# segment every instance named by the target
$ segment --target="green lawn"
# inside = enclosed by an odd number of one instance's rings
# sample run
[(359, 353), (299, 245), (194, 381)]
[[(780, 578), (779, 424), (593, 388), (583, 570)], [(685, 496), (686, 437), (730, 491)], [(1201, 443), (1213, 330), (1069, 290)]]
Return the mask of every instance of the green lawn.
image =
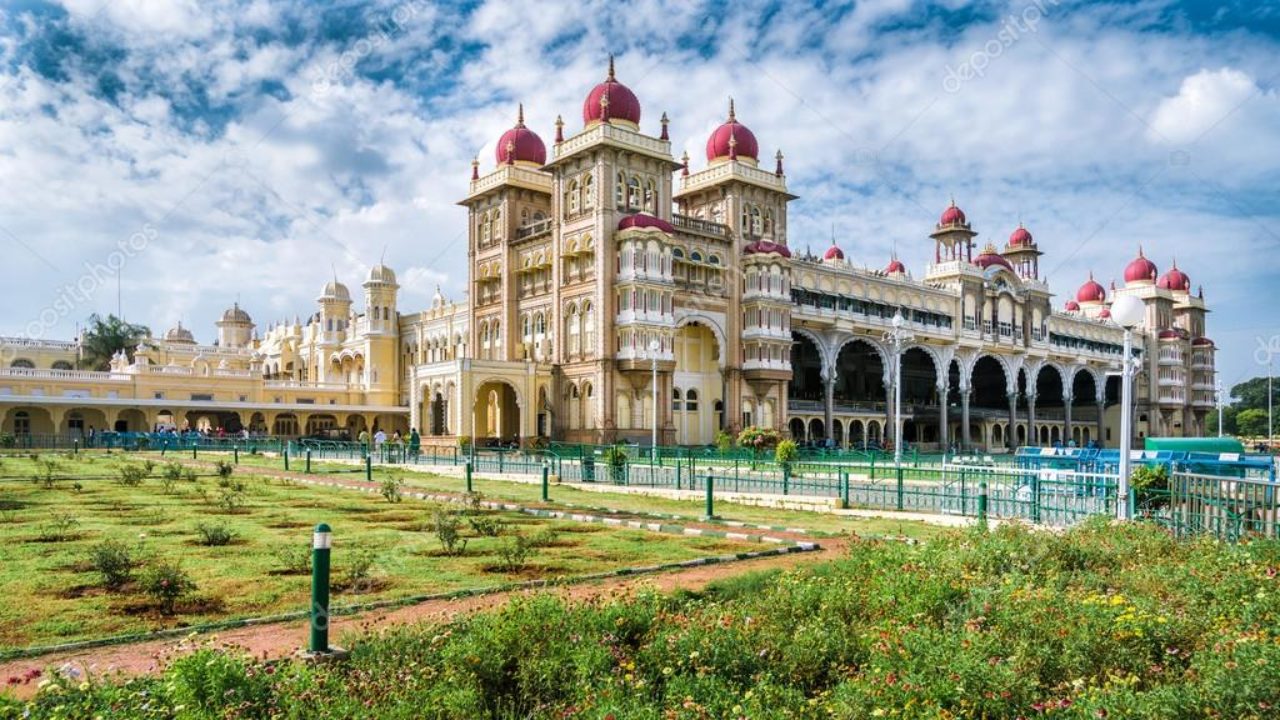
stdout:
[[(719, 519), (764, 525), (803, 528), (822, 534), (855, 533), (859, 535), (888, 535), (927, 539), (938, 535), (943, 529), (926, 523), (888, 518), (862, 518), (838, 516), (834, 514), (766, 508), (716, 500), (715, 511)], [(563, 504), (608, 508), (624, 512), (673, 514), (695, 519), (703, 515), (704, 503), (702, 499), (678, 500), (621, 493), (581, 490), (572, 485), (552, 485), (550, 505)], [(408, 486), (427, 491), (443, 493), (462, 493), (465, 489), (462, 479), (411, 470), (411, 465), (393, 466), (374, 465), (373, 478), (376, 483), (390, 474), (402, 477)], [(488, 497), (530, 504), (540, 504), (541, 491), (537, 483), (473, 479), (473, 488)], [(242, 465), (283, 469), (282, 461), (278, 458), (241, 454)], [(354, 466), (350, 464), (314, 461), (312, 471), (351, 470)], [(331, 476), (340, 480), (364, 480), (363, 473), (343, 473)], [(291, 458), (290, 469), (301, 471), (302, 464)], [(215, 455), (200, 455), (206, 461)]]
[[(328, 522), (334, 530), (335, 605), (492, 586), (515, 581), (567, 577), (630, 566), (656, 564), (761, 548), (756, 544), (710, 538), (685, 537), (565, 521), (547, 521), (523, 514), (480, 511), (459, 519), (466, 548), (461, 557), (445, 556), (432, 523), (437, 507), (459, 512), (463, 509), (410, 499), (394, 504), (377, 495), (252, 476), (250, 468), (240, 467), (230, 480), (243, 484), (242, 506), (232, 513), (218, 503), (226, 491), (215, 476), (175, 482), (165, 489), (162, 462), (137, 487), (127, 487), (117, 479), (122, 466), (142, 464), (141, 456), (85, 454), (57, 458), (53, 476), (76, 478), (55, 481), (50, 489), (32, 479), (47, 469), (24, 455), (0, 458), (0, 545), (6, 548), (0, 574), (5, 599), (0, 605), (0, 649), (65, 642), (206, 622), (306, 609), (310, 580), (304, 569), (289, 570), (279, 554), (304, 555), (315, 523)], [(135, 557), (135, 576), (164, 558), (178, 561), (195, 582), (197, 589), (168, 616), (138, 588), (137, 578), (117, 591), (107, 591), (91, 562), (91, 549), (108, 539), (124, 543)], [(530, 537), (552, 530), (520, 570), (499, 568), (498, 548), (520, 534)], [(223, 526), (234, 535), (230, 544), (216, 548), (198, 544), (198, 524)], [(505, 523), (502, 537), (480, 536), (470, 524), (472, 517)], [(346, 577), (364, 553), (373, 561), (369, 576), (350, 582)], [(62, 519), (68, 520), (63, 539), (54, 539)]]

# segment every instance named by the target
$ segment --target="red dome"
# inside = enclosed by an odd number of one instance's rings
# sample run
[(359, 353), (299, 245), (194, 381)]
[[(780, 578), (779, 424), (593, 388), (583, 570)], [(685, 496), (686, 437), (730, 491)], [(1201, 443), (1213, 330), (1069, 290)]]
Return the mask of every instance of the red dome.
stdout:
[(1111, 313), (1109, 308), (1103, 308), (1099, 314), (1099, 318), (1106, 319), (1111, 318)]
[(646, 228), (654, 228), (670, 234), (675, 234), (675, 228), (668, 222), (657, 217), (643, 213), (638, 213), (624, 217), (620, 220), (617, 229), (622, 230), (633, 228), (641, 229)]
[(728, 119), (714, 131), (708, 139), (706, 146), (706, 154), (708, 161), (733, 157), (758, 160), (758, 142), (750, 129), (736, 120), (733, 100), (730, 99)]
[(973, 259), (973, 264), (984, 269), (988, 268), (993, 265), (998, 265), (1012, 271), (1013, 269), (1008, 260), (998, 253), (993, 245), (989, 244), (984, 249), (982, 253)]
[(541, 166), (546, 164), (546, 148), (539, 136), (524, 125), (523, 108), (521, 103), (518, 112), (517, 125), (506, 131), (499, 139), (494, 152), (498, 165), (520, 162), (527, 162)]
[(1075, 300), (1070, 300), (1066, 302), (1064, 307), (1066, 311), (1073, 312), (1077, 312), (1081, 309), (1079, 305)]
[(834, 243), (828, 248), (823, 257), (824, 262), (825, 261), (845, 260), (845, 256), (842, 250)]
[(611, 56), (606, 80), (593, 88), (584, 102), (583, 111), (584, 123), (589, 125), (594, 122), (613, 121), (617, 120), (630, 122), (638, 126), (640, 121), (641, 113), (640, 103), (633, 92), (615, 79), (613, 58)]
[(1126, 284), (1131, 283), (1140, 283), (1146, 281), (1155, 281), (1158, 271), (1156, 265), (1146, 258), (1140, 245), (1138, 256), (1126, 266), (1124, 273), (1124, 277)]
[(967, 221), (964, 213), (955, 203), (953, 199), (950, 204), (942, 214), (939, 222), (939, 226), (961, 225), (965, 225)]
[(1192, 340), (1191, 343), (1194, 346), (1205, 346), (1212, 347), (1214, 344), (1212, 340), (1206, 337), (1199, 337)]
[(1180, 339), (1183, 337), (1181, 332), (1176, 329), (1167, 329), (1159, 332), (1158, 335), (1159, 339), (1163, 340), (1168, 339)]
[(750, 243), (744, 247), (744, 254), (764, 254), (775, 253), (787, 258), (791, 258), (791, 251), (784, 245), (765, 240), (761, 240)]
[(1013, 231), (1009, 238), (1009, 245), (1012, 247), (1025, 247), (1033, 245), (1034, 241), (1033, 237), (1029, 231), (1019, 223), (1019, 227)]
[(885, 272), (887, 274), (905, 273), (906, 271), (905, 265), (899, 260), (894, 257), (886, 267)]
[(1190, 281), (1189, 277), (1177, 267), (1175, 259), (1171, 269), (1159, 277), (1157, 283), (1157, 287), (1164, 289), (1183, 292), (1190, 292)]
[(1105, 302), (1106, 298), (1106, 290), (1098, 283), (1094, 280), (1091, 272), (1089, 278), (1078, 290), (1076, 296), (1077, 301), (1081, 303), (1098, 303)]

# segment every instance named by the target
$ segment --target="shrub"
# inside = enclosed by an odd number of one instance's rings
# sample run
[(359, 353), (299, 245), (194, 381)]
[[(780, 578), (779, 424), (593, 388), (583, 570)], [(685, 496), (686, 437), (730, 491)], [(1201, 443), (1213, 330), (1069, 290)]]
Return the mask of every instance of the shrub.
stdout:
[(184, 467), (181, 463), (174, 461), (170, 461), (165, 464), (162, 471), (162, 479), (170, 481), (171, 483), (182, 479), (183, 475)]
[(751, 426), (740, 431), (738, 438), (738, 445), (752, 450), (757, 454), (774, 449), (780, 441), (781, 437), (776, 429)]
[(1140, 509), (1157, 510), (1169, 505), (1169, 478), (1166, 466), (1162, 465), (1138, 465), (1131, 470), (1130, 483), (1134, 493), (1135, 502)]
[(517, 533), (506, 537), (500, 541), (497, 549), (498, 563), (499, 568), (508, 572), (517, 571), (524, 568), (534, 551), (534, 547), (529, 538), (522, 534)]
[(174, 660), (165, 673), (170, 695), (175, 706), (185, 709), (187, 713), (176, 713), (183, 717), (188, 713), (202, 717), (221, 717), (233, 715), (231, 708), (262, 708), (267, 706), (271, 697), (271, 673), (262, 671), (252, 660), (210, 648), (203, 648), (193, 653)]
[(196, 584), (177, 562), (161, 558), (155, 560), (144, 569), (140, 579), (140, 587), (160, 608), (164, 614), (173, 614), (177, 603), (196, 589)]
[(39, 539), (43, 542), (60, 542), (72, 539), (80, 522), (73, 516), (65, 513), (57, 513), (51, 517), (49, 521), (42, 525), (39, 531)]
[(553, 545), (559, 537), (558, 533), (554, 528), (546, 527), (528, 537), (528, 544), (533, 548), (544, 548)]
[(230, 544), (234, 537), (234, 532), (223, 523), (199, 523), (196, 528), (198, 538), (201, 545), (208, 546), (224, 546)]
[(187, 467), (183, 469), (182, 479), (187, 482), (194, 483), (198, 482), (198, 477), (194, 468)]
[(796, 460), (799, 455), (799, 449), (797, 444), (794, 440), (786, 439), (779, 442), (776, 447), (774, 452), (775, 462), (781, 465), (788, 465)]
[(221, 460), (216, 463), (216, 472), (220, 479), (226, 479), (231, 477), (235, 468), (231, 462), (223, 460)]
[(368, 589), (372, 578), (372, 573), (376, 564), (376, 556), (372, 550), (364, 549), (354, 551), (346, 554), (346, 562), (343, 576), (345, 589), (354, 593), (361, 593)]
[(470, 513), (477, 513), (482, 511), (483, 507), (484, 497), (483, 493), (474, 490), (473, 492), (465, 493), (462, 498), (464, 504)]
[(84, 486), (81, 482), (77, 481), (72, 483), (72, 489), (77, 493), (82, 491)]
[(404, 483), (403, 479), (397, 476), (389, 476), (380, 482), (380, 493), (389, 503), (399, 503), (402, 499), (402, 487)]
[(16, 442), (14, 435), (8, 433), (0, 434), (0, 447), (7, 448), (11, 448), (15, 446)]
[(217, 503), (226, 513), (238, 513), (244, 506), (247, 499), (246, 495), (243, 490), (232, 487), (221, 488)]
[(59, 465), (56, 459), (42, 459), (39, 464), (41, 469), (38, 477), (38, 481), (44, 489), (54, 489), (55, 485), (55, 473), (58, 469)]
[(118, 482), (127, 487), (135, 487), (141, 484), (148, 473), (144, 467), (131, 464), (121, 467), (118, 471)]
[(612, 469), (616, 469), (624, 467), (627, 463), (629, 459), (626, 449), (620, 445), (614, 445), (605, 449), (602, 454), (602, 460), (605, 465)]
[(717, 431), (715, 438), (715, 445), (718, 451), (722, 453), (726, 453), (732, 449), (734, 444), (734, 439), (732, 435), (723, 429)]
[(144, 477), (146, 476), (150, 476), (154, 469), (156, 464), (152, 459), (146, 459), (143, 464)]
[(496, 537), (502, 534), (508, 524), (494, 518), (486, 516), (474, 516), (469, 519), (469, 523), (475, 533), (480, 536), (491, 537)]
[(461, 532), (461, 521), (458, 514), (446, 508), (439, 507), (435, 509), (432, 523), (434, 532), (445, 554), (451, 556), (463, 555), (468, 540), (463, 538)]
[(275, 557), (283, 572), (287, 574), (306, 574), (311, 572), (311, 565), (312, 549), (310, 543), (295, 543), (279, 546), (275, 552)]
[(133, 576), (134, 560), (130, 548), (125, 544), (116, 540), (105, 540), (90, 549), (90, 561), (95, 571), (102, 576), (103, 585), (109, 589), (114, 590), (118, 589), (130, 581)]

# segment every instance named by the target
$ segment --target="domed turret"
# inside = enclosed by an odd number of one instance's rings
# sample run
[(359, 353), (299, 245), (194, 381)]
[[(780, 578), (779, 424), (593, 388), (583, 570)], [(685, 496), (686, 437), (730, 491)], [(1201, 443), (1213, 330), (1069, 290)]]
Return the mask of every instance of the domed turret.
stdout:
[(1157, 287), (1163, 289), (1184, 293), (1189, 293), (1191, 288), (1189, 276), (1178, 268), (1174, 259), (1171, 269), (1162, 274), (1157, 281)]
[(906, 273), (905, 265), (897, 258), (893, 257), (885, 269), (885, 273), (889, 275), (902, 274)]
[(546, 148), (541, 138), (524, 124), (523, 105), (519, 104), (517, 123), (500, 137), (495, 148), (495, 156), (498, 164), (522, 164), (540, 167), (546, 163)]
[(371, 267), (367, 282), (370, 283), (378, 283), (392, 285), (396, 285), (396, 276), (393, 270), (381, 263)]
[(1156, 265), (1145, 257), (1141, 245), (1139, 245), (1138, 256), (1125, 267), (1124, 276), (1126, 285), (1135, 284), (1139, 285), (1156, 282), (1158, 271)]
[(838, 262), (843, 262), (845, 259), (845, 255), (840, 247), (835, 243), (834, 238), (830, 247), (825, 252), (823, 256), (823, 263)]
[(973, 264), (981, 268), (986, 269), (992, 266), (1000, 266), (1013, 272), (1013, 268), (1009, 261), (997, 252), (994, 244), (988, 243), (980, 255), (973, 259)]
[(618, 123), (632, 126), (632, 129), (638, 129), (641, 115), (640, 103), (634, 93), (615, 79), (614, 58), (610, 56), (608, 73), (605, 81), (594, 87), (584, 102), (583, 111), (584, 124), (588, 126), (601, 122)]
[(1074, 300), (1069, 300), (1064, 304), (1064, 309), (1068, 312), (1076, 312), (1080, 311), (1080, 305)]
[(1019, 222), (1019, 226), (1010, 235), (1008, 244), (1010, 248), (1027, 247), (1034, 245), (1034, 239), (1030, 232)]
[(195, 345), (196, 341), (191, 331), (184, 327), (180, 320), (176, 326), (165, 332), (164, 341), (171, 343)]
[(728, 116), (726, 121), (713, 131), (706, 144), (706, 159), (713, 164), (733, 159), (748, 161), (754, 165), (758, 160), (758, 142), (751, 130), (736, 120), (734, 101), (730, 98)]
[(1106, 301), (1106, 292), (1105, 288), (1094, 280), (1092, 273), (1090, 273), (1088, 280), (1077, 290), (1076, 299), (1079, 303), (1101, 303)]
[(248, 313), (241, 309), (237, 302), (224, 312), (221, 318), (216, 324), (218, 331), (218, 345), (225, 347), (245, 347), (251, 343), (254, 329), (254, 325)]
[(967, 219), (965, 214), (955, 203), (953, 198), (948, 207), (943, 212), (938, 223), (938, 229), (955, 226), (963, 226), (967, 227)]
[(348, 302), (351, 300), (350, 293), (347, 287), (335, 279), (325, 284), (319, 299), (322, 301), (327, 300), (332, 300)]

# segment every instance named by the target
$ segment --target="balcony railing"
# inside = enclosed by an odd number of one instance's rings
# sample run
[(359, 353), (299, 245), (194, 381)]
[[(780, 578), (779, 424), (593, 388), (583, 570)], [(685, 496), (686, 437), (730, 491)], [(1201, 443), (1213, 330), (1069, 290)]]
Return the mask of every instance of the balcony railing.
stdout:
[(727, 239), (729, 232), (728, 226), (724, 224), (699, 218), (673, 213), (672, 217), (673, 223), (677, 228), (715, 237)]
[(516, 240), (522, 240), (545, 234), (551, 232), (553, 225), (553, 221), (550, 217), (542, 220), (535, 221), (516, 229)]

